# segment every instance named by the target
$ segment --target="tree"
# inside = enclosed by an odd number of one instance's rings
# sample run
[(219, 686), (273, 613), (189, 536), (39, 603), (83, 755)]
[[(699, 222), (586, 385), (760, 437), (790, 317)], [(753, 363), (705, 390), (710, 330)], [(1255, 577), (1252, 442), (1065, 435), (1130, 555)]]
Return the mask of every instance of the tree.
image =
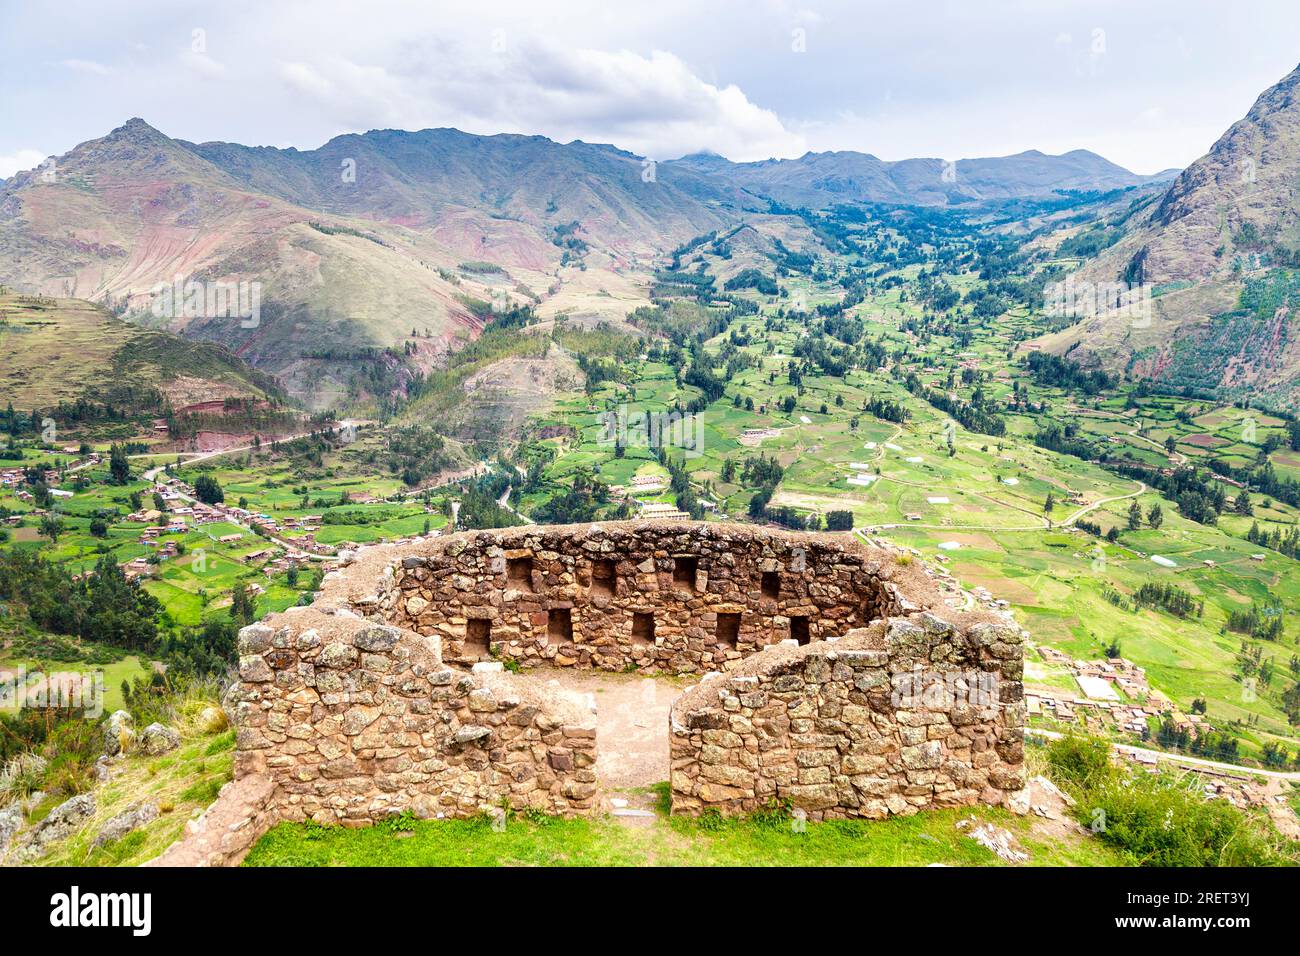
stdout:
[(108, 526), (103, 518), (97, 517), (91, 520), (89, 527), (90, 535), (100, 538), (107, 538)]
[(1141, 528), (1143, 516), (1141, 507), (1135, 498), (1131, 504), (1129, 509), (1127, 522), (1129, 530), (1135, 531)]
[(1248, 516), (1253, 515), (1253, 506), (1250, 500), (1247, 492), (1243, 489), (1238, 495), (1234, 501), (1233, 506), (1234, 512), (1239, 515)]
[(1153, 529), (1159, 529), (1163, 522), (1163, 512), (1158, 502), (1152, 505), (1147, 514), (1147, 519), (1149, 526)]
[(239, 583), (231, 592), (232, 602), (230, 608), (230, 617), (237, 627), (242, 627), (252, 623), (255, 616), (255, 609), (251, 592), (246, 583)]
[(1288, 716), (1289, 721), (1293, 724), (1300, 724), (1300, 682), (1295, 682), (1290, 689), (1283, 693), (1281, 700), (1283, 710)]
[(50, 514), (46, 514), (41, 517), (38, 528), (39, 534), (50, 539), (52, 544), (56, 544), (59, 537), (64, 532), (64, 524), (62, 519)]
[(1049, 492), (1044, 503), (1043, 514), (1050, 515), (1055, 505), (1054, 493)]
[(826, 514), (826, 531), (845, 531), (852, 530), (854, 522), (854, 517), (852, 512), (848, 510), (836, 510), (830, 511)]
[(218, 482), (209, 475), (203, 474), (194, 481), (194, 494), (199, 501), (212, 505), (224, 501), (224, 493)]
[(129, 461), (124, 447), (120, 444), (115, 443), (110, 446), (110, 482), (117, 485), (126, 484), (131, 478)]

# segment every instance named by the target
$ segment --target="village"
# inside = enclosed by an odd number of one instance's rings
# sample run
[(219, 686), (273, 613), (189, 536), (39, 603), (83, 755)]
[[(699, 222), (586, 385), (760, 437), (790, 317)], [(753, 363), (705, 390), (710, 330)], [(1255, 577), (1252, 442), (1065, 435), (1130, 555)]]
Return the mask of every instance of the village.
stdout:
[[(214, 544), (237, 547), (246, 534), (260, 535), (271, 545), (237, 555), (240, 563), (258, 567), (268, 578), (317, 561), (325, 571), (337, 565), (331, 560), (339, 548), (316, 540), (324, 515), (288, 516), (281, 518), (224, 503), (206, 504), (194, 498), (194, 489), (177, 477), (164, 477), (147, 490), (162, 508), (142, 508), (123, 517), (122, 521), (145, 525), (139, 532), (139, 542), (149, 552), (120, 564), (128, 578), (153, 577), (158, 563), (180, 556), (183, 548), (178, 537), (217, 523), (233, 524), (246, 530), (213, 537)], [(103, 463), (100, 453), (91, 452), (83, 457), (75, 457), (60, 468), (45, 468), (35, 477), (25, 468), (0, 469), (0, 488), (32, 507), (30, 512), (6, 515), (5, 524), (18, 527), (27, 518), (40, 518), (49, 512), (36, 505), (36, 496), (31, 490), (34, 479), (46, 485), (52, 500), (72, 499), (77, 492), (56, 487), (77, 472)], [(81, 450), (71, 445), (62, 451), (74, 457)], [(260, 586), (252, 585), (255, 594)]]
[(166, 513), (155, 509), (143, 509), (126, 516), (125, 521), (147, 524), (140, 532), (140, 543), (152, 550), (151, 554), (126, 562), (123, 567), (128, 576), (149, 576), (156, 562), (178, 556), (178, 542), (163, 539), (164, 535), (183, 534), (219, 522), (236, 525), (247, 530), (219, 535), (214, 540), (216, 544), (238, 548), (246, 533), (256, 535), (266, 540), (270, 546), (239, 554), (238, 560), (245, 565), (257, 565), (268, 578), (315, 562), (323, 570), (331, 570), (339, 564), (334, 558), (340, 547), (317, 541), (316, 536), (323, 521), (323, 514), (288, 516), (278, 519), (268, 514), (223, 503), (207, 504), (196, 499), (193, 488), (177, 477), (168, 477), (152, 486), (155, 501), (165, 505)]
[(1149, 686), (1144, 669), (1122, 657), (1093, 661), (1077, 660), (1053, 647), (1039, 645), (1036, 649), (1044, 663), (1068, 671), (1078, 686), (1077, 692), (1034, 682), (1032, 673), (1027, 676), (1026, 711), (1028, 717), (1048, 717), (1065, 724), (1080, 724), (1092, 732), (1111, 731), (1145, 740), (1150, 736), (1151, 719), (1172, 718), (1178, 730), (1185, 730), (1194, 737), (1213, 729), (1202, 715), (1183, 715), (1163, 693)]

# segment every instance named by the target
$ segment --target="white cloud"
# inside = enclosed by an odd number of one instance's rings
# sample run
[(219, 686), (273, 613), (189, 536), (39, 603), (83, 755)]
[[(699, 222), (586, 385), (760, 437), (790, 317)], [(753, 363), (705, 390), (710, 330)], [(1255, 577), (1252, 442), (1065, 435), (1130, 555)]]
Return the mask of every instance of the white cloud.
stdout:
[(113, 72), (111, 68), (94, 60), (71, 58), (62, 60), (62, 66), (72, 71), (102, 76), (107, 76)]
[(295, 62), (282, 64), (280, 71), (281, 77), (293, 87), (302, 92), (321, 98), (326, 98), (332, 95), (334, 91), (334, 87), (332, 83), (309, 65)]
[(35, 169), (42, 162), (46, 159), (46, 154), (34, 149), (19, 149), (15, 152), (7, 155), (0, 155), (0, 178), (8, 178), (20, 171)]
[[(0, 154), (38, 143), (60, 152), (140, 114), (171, 136), (312, 147), (341, 132), (391, 127), (456, 126), (477, 133), (516, 132), (608, 142), (659, 158), (706, 146), (741, 160), (817, 149), (856, 149), (884, 157), (1001, 155), (1032, 147), (1049, 151), (1085, 146), (1140, 172), (1192, 161), (1249, 108), (1259, 92), (1295, 67), (1300, 8), (1293, 0), (1257, 0), (1247, 18), (1220, 0), (1154, 0), (1141, 4), (1072, 0), (863, 4), (861, 0), (671, 0), (611, 6), (606, 0), (499, 0), (462, 4), (382, 0), (289, 0), (261, 4), (141, 2), (115, 5), (113, 18), (101, 17), (102, 0), (66, 0), (56, 5), (17, 5), (0, 36), (0, 89), (20, 89), (0, 126)], [(791, 50), (792, 29), (807, 31), (806, 53)], [(1105, 29), (1104, 56), (1093, 51), (1093, 29)]]
[(218, 77), (225, 73), (225, 65), (214, 58), (210, 54), (199, 52), (189, 52), (182, 55), (181, 60), (186, 67), (204, 77)]
[(563, 49), (536, 41), (513, 45), (506, 33), (496, 53), (442, 42), (418, 53), (398, 72), (380, 66), (363, 66), (343, 58), (282, 63), (279, 76), (291, 89), (309, 98), (337, 122), (353, 129), (383, 126), (410, 128), (451, 125), (471, 131), (540, 133), (564, 142), (573, 139), (611, 143), (639, 154), (663, 160), (707, 147), (737, 160), (799, 155), (806, 149), (802, 135), (789, 130), (774, 111), (757, 106), (737, 85), (718, 86), (700, 79), (681, 58), (666, 51), (653, 51), (647, 57), (627, 50)]

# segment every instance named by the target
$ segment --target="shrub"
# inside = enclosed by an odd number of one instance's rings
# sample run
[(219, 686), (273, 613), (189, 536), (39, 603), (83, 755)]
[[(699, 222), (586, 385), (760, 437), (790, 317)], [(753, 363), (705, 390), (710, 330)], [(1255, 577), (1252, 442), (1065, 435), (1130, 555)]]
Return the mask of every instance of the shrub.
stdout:
[(1048, 748), (1048, 761), (1054, 778), (1061, 783), (1084, 789), (1101, 785), (1113, 778), (1118, 770), (1110, 763), (1110, 749), (1108, 744), (1101, 740), (1075, 735), (1068, 735), (1051, 742)]
[(418, 823), (418, 818), (409, 810), (404, 810), (399, 813), (390, 816), (378, 824), (379, 827), (389, 833), (395, 834), (400, 833), (410, 833), (415, 831)]
[(1263, 826), (1224, 800), (1206, 798), (1195, 784), (1195, 777), (1140, 772), (1129, 777), (1114, 779), (1098, 789), (1082, 792), (1075, 811), (1091, 825), (1100, 838), (1126, 852), (1138, 865), (1167, 867), (1258, 866), (1283, 862), (1276, 842)]
[(1052, 776), (1075, 798), (1074, 815), (1100, 839), (1118, 848), (1138, 866), (1257, 866), (1296, 861), (1296, 850), (1288, 848), (1268, 824), (1241, 811), (1226, 801), (1206, 798), (1199, 789), (1195, 774), (1133, 772), (1112, 763), (1106, 741), (1071, 735), (1050, 743), (1047, 756)]
[(6, 762), (0, 770), (0, 806), (25, 798), (41, 789), (47, 769), (47, 761), (36, 753), (27, 752), (19, 754)]
[(54, 757), (49, 763), (45, 777), (45, 786), (48, 791), (70, 797), (87, 791), (93, 788), (95, 781), (93, 761), (87, 761), (82, 755), (74, 753), (62, 753)]
[(102, 750), (102, 738), (98, 722), (82, 719), (72, 719), (59, 724), (51, 733), (44, 746), (45, 755), (48, 761), (45, 777), (45, 789), (72, 797), (91, 789), (95, 783), (94, 765)]

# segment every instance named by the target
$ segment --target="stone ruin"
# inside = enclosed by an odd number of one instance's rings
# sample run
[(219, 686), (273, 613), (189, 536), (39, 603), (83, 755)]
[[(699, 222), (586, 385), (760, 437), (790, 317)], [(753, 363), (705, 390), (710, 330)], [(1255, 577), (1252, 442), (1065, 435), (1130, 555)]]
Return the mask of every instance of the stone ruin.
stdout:
[(697, 813), (712, 806), (725, 813), (751, 812), (781, 801), (814, 821), (831, 817), (881, 818), (931, 807), (950, 807), (977, 803), (1016, 806), (1024, 785), (1020, 631), (1014, 625), (978, 623), (962, 629), (927, 612), (911, 617), (892, 617), (825, 643), (776, 647), (754, 655), (729, 674), (716, 677), (686, 692), (672, 707), (670, 750), (673, 813)]
[(1005, 617), (947, 608), (921, 565), (847, 534), (794, 534), (745, 525), (659, 521), (473, 531), (362, 550), (347, 567), (328, 575), (313, 605), (272, 615), (240, 632), (238, 681), (228, 697), (239, 737), (231, 800), (224, 795), (202, 819), (159, 862), (234, 863), (267, 827), (283, 819), (360, 826), (406, 810), (424, 818), (469, 816), (508, 807), (561, 815), (595, 814), (605, 809), (596, 768), (599, 741), (593, 701), (549, 684), (554, 667), (701, 677), (673, 704), (668, 728), (673, 813), (744, 813), (778, 804), (810, 819), (883, 816), (978, 803), (1023, 808), (1022, 631)]

